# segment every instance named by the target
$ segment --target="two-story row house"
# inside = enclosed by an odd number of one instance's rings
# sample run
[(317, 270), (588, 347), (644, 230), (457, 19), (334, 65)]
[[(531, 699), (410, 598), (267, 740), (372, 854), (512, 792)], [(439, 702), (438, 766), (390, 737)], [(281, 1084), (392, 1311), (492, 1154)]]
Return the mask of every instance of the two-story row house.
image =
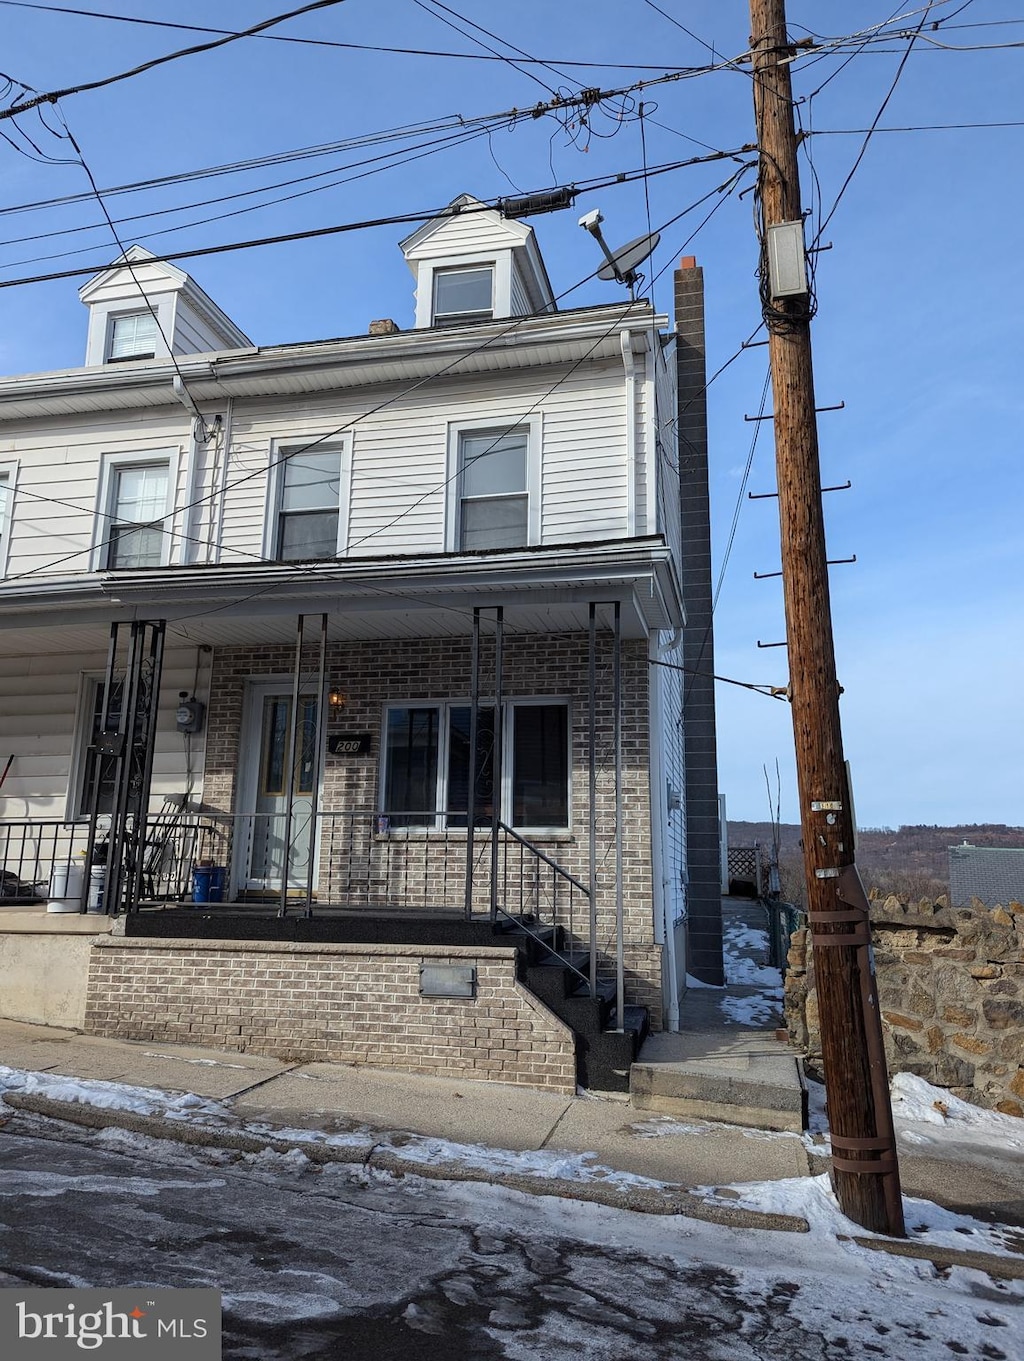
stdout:
[(598, 1030), (629, 1037), (676, 1023), (684, 982), (687, 860), (682, 692), (682, 587), (676, 380), (663, 317), (641, 298), (559, 311), (532, 228), (464, 197), (401, 243), (415, 282), (415, 326), (375, 320), (360, 337), (256, 347), (186, 274), (137, 247), (81, 289), (89, 324), (84, 368), (0, 379), (0, 834), (6, 900), (25, 913), (99, 904), (123, 916), (91, 946), (83, 1025), (97, 1033), (193, 1040), (571, 1088)]

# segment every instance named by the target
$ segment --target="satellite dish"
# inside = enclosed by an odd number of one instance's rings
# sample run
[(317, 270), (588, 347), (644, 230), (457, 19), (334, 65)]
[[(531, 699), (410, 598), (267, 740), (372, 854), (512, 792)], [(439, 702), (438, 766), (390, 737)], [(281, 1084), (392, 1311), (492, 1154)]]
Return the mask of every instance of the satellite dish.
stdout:
[(660, 242), (660, 233), (654, 232), (634, 239), (610, 255), (609, 261), (597, 270), (597, 277), (604, 281), (617, 280), (630, 286), (635, 283), (637, 266), (649, 257)]

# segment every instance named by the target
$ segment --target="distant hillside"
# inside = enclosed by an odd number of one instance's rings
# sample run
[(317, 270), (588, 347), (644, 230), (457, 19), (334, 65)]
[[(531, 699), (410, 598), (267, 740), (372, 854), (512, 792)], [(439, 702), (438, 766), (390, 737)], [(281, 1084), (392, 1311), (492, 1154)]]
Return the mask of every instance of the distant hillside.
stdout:
[[(858, 835), (857, 864), (866, 887), (885, 893), (906, 894), (914, 898), (933, 896), (948, 892), (948, 848), (964, 841), (979, 847), (1024, 847), (1024, 829), (995, 823), (952, 826), (910, 825), (894, 829), (860, 829)], [(785, 897), (799, 901), (802, 897), (802, 872), (800, 852), (800, 827), (794, 824), (780, 824), (780, 863), (783, 874)], [(772, 844), (773, 830), (769, 822), (729, 821), (730, 844), (734, 846), (752, 845), (756, 841), (766, 846)]]

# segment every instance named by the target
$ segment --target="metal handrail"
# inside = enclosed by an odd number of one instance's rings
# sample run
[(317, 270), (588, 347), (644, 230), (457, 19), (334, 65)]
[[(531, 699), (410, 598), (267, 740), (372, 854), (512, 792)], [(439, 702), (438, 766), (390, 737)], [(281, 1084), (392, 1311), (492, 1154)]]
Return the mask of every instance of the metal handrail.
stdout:
[(537, 857), (576, 887), (589, 899), (590, 888), (550, 857), (537, 846), (512, 828), (503, 822), (498, 822), (499, 829), (521, 844)]

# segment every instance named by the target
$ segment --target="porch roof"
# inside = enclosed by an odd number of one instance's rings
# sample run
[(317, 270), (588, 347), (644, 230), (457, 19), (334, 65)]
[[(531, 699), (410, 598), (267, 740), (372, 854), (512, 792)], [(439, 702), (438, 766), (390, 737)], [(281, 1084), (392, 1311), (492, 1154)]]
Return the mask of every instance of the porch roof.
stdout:
[[(77, 646), (102, 645), (105, 627), (115, 621), (160, 618), (186, 627), (189, 642), (219, 645), (262, 645), (293, 640), (296, 614), (328, 614), (330, 637), (335, 640), (464, 635), (471, 630), (473, 607), (503, 606), (508, 627), (525, 632), (565, 632), (587, 628), (590, 602), (621, 604), (623, 637), (643, 638), (656, 629), (676, 629), (684, 620), (678, 580), (668, 547), (657, 537), (460, 555), (396, 556), (312, 564), (274, 563), (166, 568), (36, 579), (0, 587), (0, 622), (7, 654), (51, 653)], [(611, 611), (600, 611), (601, 627), (607, 627)]]

